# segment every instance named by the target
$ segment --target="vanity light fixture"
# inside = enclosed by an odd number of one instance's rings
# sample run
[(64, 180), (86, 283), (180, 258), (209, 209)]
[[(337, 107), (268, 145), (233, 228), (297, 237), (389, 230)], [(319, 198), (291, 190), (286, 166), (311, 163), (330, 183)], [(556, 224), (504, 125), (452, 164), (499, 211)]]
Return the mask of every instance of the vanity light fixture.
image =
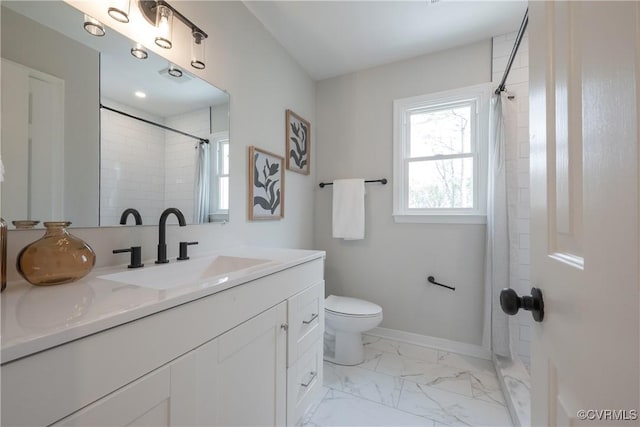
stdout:
[(84, 17), (84, 22), (83, 27), (89, 34), (100, 37), (105, 35), (105, 30), (103, 25), (101, 22), (90, 16), (85, 14)]
[(204, 57), (205, 53), (204, 37), (202, 33), (195, 29), (192, 33), (193, 40), (191, 46), (191, 66), (197, 69), (205, 69)]
[(158, 4), (156, 8), (156, 20), (155, 24), (157, 33), (155, 39), (155, 43), (159, 46), (166, 49), (171, 49), (172, 44), (173, 11), (167, 6)]
[(138, 59), (147, 59), (148, 57), (148, 53), (144, 47), (139, 43), (136, 43), (131, 49), (131, 54)]
[(169, 49), (173, 46), (172, 36), (173, 24), (173, 18), (176, 18), (190, 29), (192, 34), (191, 57), (191, 66), (197, 69), (205, 69), (205, 40), (209, 36), (165, 0), (138, 0), (138, 6), (143, 15), (148, 22), (155, 26), (156, 30), (155, 43), (162, 48)]
[(183, 73), (178, 67), (173, 64), (170, 64), (167, 73), (173, 77), (178, 78), (182, 77)]
[(108, 14), (114, 19), (120, 22), (125, 23), (129, 23), (130, 0), (110, 0), (110, 5), (108, 9)]

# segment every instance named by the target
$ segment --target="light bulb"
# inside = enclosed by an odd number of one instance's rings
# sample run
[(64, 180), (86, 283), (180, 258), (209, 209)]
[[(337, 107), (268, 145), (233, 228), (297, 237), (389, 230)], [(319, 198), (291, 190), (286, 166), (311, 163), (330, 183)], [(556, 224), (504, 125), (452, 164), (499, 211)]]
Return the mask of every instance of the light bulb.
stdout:
[(172, 33), (173, 11), (169, 8), (163, 5), (158, 5), (157, 8), (156, 22), (157, 34), (155, 38), (155, 43), (162, 48), (169, 49), (172, 47)]
[(200, 31), (194, 30), (192, 34), (193, 38), (191, 46), (191, 66), (197, 69), (205, 69), (204, 55), (205, 57), (205, 40), (204, 36)]

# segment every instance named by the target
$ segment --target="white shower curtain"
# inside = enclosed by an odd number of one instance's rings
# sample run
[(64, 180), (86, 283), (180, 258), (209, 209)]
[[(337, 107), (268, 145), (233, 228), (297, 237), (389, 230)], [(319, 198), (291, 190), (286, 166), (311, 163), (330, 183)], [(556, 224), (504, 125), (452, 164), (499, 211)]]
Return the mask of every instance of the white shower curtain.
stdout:
[(209, 222), (210, 188), (211, 176), (210, 178), (211, 169), (210, 150), (209, 143), (199, 143), (196, 148), (197, 152), (194, 187), (194, 215), (193, 222), (196, 224)]
[(487, 237), (485, 271), (485, 289), (490, 298), (489, 305), (490, 309), (491, 341), (493, 354), (511, 358), (513, 348), (509, 325), (509, 318), (501, 309), (499, 299), (500, 291), (511, 286), (517, 263), (517, 243), (514, 213), (517, 201), (517, 161), (515, 145), (517, 123), (516, 102), (509, 99), (505, 91), (492, 97), (490, 120), (488, 193), (487, 216)]

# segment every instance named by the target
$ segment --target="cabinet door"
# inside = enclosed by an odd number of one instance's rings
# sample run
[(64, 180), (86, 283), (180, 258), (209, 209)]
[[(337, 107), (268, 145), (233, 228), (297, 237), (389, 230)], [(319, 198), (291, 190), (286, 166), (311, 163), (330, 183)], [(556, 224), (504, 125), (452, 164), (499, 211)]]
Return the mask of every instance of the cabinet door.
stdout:
[(121, 389), (114, 392), (55, 424), (57, 426), (170, 426), (170, 367), (164, 367), (145, 376)]
[(287, 336), (285, 324), (287, 317), (286, 302), (283, 302), (238, 326), (196, 350), (197, 377), (197, 424), (212, 426), (280, 426), (286, 423), (286, 340)]
[(152, 426), (191, 425), (195, 424), (195, 414), (192, 409), (194, 400), (193, 387), (186, 384), (195, 380), (194, 361), (194, 353), (190, 353), (173, 362), (148, 374), (54, 424), (56, 426)]

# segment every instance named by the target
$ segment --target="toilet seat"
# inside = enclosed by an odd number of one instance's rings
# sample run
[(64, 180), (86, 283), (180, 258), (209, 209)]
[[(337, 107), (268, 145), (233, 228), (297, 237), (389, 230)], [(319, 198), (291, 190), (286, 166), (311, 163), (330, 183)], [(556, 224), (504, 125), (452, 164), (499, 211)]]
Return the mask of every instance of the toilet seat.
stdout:
[(354, 298), (331, 295), (325, 299), (325, 309), (326, 311), (338, 316), (351, 317), (372, 317), (379, 316), (382, 312), (382, 308), (378, 305), (374, 303)]

